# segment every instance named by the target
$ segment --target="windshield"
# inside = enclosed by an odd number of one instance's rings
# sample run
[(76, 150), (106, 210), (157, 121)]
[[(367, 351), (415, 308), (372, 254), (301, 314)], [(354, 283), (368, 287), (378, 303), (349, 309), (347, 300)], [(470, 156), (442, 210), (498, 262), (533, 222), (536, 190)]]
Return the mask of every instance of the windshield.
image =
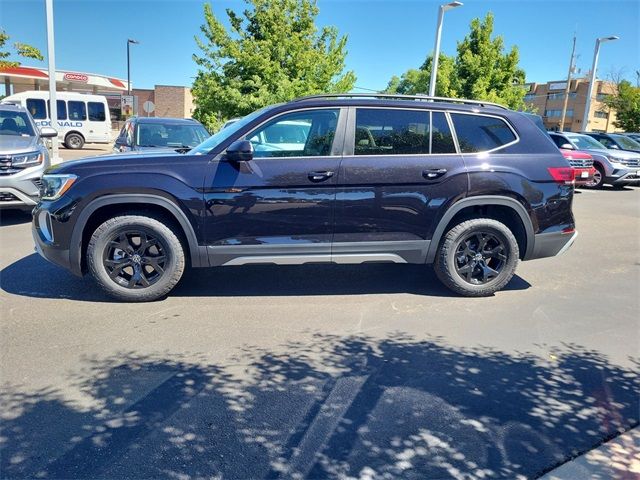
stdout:
[(218, 132), (196, 147), (187, 153), (194, 155), (202, 155), (208, 153), (217, 146), (240, 130), (271, 107), (267, 107), (256, 111), (219, 130)]
[(625, 149), (634, 150), (640, 150), (640, 143), (633, 139), (622, 135), (611, 135), (617, 143)]
[(593, 138), (587, 135), (572, 135), (568, 137), (575, 146), (580, 149), (599, 149), (606, 150), (607, 148), (602, 144)]
[(27, 113), (18, 111), (0, 111), (0, 135), (22, 136), (27, 137), (34, 136), (35, 134), (32, 124), (28, 117)]
[(199, 124), (169, 124), (157, 122), (159, 123), (139, 123), (136, 136), (136, 145), (143, 147), (154, 147), (191, 148), (203, 142), (209, 135), (205, 128)]

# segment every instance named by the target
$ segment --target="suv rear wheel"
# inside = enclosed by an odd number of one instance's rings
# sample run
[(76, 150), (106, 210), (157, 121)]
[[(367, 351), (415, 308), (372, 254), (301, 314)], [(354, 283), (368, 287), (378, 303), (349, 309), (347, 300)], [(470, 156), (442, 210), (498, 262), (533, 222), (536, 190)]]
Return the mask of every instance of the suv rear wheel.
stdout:
[(434, 267), (437, 276), (448, 288), (462, 295), (477, 297), (490, 295), (503, 288), (513, 277), (519, 256), (519, 250), (517, 241), (510, 229), (505, 225), (497, 220), (486, 218), (477, 218), (462, 222), (452, 227), (446, 234), (440, 246)]
[(173, 231), (160, 220), (154, 217), (131, 214), (115, 217), (106, 221), (95, 230), (89, 242), (87, 250), (87, 261), (90, 273), (94, 279), (109, 295), (121, 300), (134, 302), (153, 301), (165, 296), (179, 281), (183, 273), (185, 265), (185, 258), (182, 244)]

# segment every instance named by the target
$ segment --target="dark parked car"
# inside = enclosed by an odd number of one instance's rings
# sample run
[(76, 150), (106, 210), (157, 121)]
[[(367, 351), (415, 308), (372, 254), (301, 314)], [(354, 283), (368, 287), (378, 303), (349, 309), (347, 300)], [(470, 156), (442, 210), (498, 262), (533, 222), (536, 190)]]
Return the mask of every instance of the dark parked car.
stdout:
[(588, 132), (581, 132), (590, 136), (603, 144), (606, 148), (611, 149), (636, 152), (640, 152), (640, 143), (633, 139), (623, 134), (604, 133)]
[(463, 295), (486, 296), (504, 287), (512, 278), (518, 261), (554, 256), (566, 250), (577, 236), (571, 205), (574, 191), (572, 168), (548, 137), (525, 116), (497, 105), (474, 101), (396, 96), (328, 95), (308, 97), (258, 110), (222, 130), (185, 155), (106, 156), (60, 164), (45, 174), (42, 200), (33, 213), (33, 236), (41, 255), (81, 276), (88, 272), (111, 296), (130, 301), (154, 300), (167, 294), (179, 281), (187, 263), (194, 267), (256, 264), (353, 263), (380, 262), (434, 264), (438, 277), (450, 288)]
[(125, 122), (115, 142), (114, 153), (137, 151), (146, 153), (166, 151), (175, 151), (182, 152), (187, 151), (201, 143), (211, 135), (202, 124), (192, 119), (153, 117), (133, 117)]

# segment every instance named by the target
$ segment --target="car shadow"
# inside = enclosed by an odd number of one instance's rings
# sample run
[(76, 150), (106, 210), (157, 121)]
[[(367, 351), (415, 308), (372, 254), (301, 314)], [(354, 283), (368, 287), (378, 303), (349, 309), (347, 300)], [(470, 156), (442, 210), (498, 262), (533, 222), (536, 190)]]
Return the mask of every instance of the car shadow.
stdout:
[[(358, 265), (338, 265), (328, 264), (291, 266), (259, 265), (187, 270), (181, 281), (171, 293), (170, 297), (299, 296), (381, 294), (388, 293), (406, 293), (437, 297), (455, 297), (456, 295), (441, 284), (430, 267), (415, 265), (376, 264)], [(61, 298), (93, 302), (113, 302), (88, 278), (79, 278), (61, 268), (49, 263), (34, 253), (17, 261), (0, 271), (0, 288), (8, 293), (37, 298)], [(531, 286), (527, 281), (516, 275), (503, 290), (525, 290)]]
[(31, 222), (31, 210), (15, 210), (11, 209), (9, 210), (0, 210), (0, 226), (8, 226), (27, 223)]

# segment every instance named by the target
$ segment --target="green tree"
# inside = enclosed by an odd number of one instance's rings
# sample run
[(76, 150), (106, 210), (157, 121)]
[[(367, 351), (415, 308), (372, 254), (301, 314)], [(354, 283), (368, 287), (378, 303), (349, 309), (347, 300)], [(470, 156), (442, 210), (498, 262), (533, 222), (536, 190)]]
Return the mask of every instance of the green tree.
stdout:
[[(525, 81), (525, 73), (519, 66), (519, 51), (515, 45), (505, 54), (504, 39), (500, 36), (492, 37), (494, 26), (494, 16), (489, 12), (483, 20), (475, 19), (471, 22), (469, 34), (457, 45), (457, 54), (455, 58), (441, 54), (439, 63), (436, 86), (436, 95), (489, 101), (503, 104), (513, 109), (524, 109), (525, 105), (523, 100), (526, 90), (522, 85)], [(419, 70), (409, 70), (400, 77), (392, 77), (386, 90), (395, 93), (427, 93), (432, 60), (430, 55)]]
[(614, 95), (609, 95), (604, 99), (604, 103), (611, 109), (615, 110), (616, 114), (616, 119), (613, 124), (615, 127), (620, 128), (627, 132), (640, 132), (640, 87), (634, 87), (628, 80), (622, 80), (617, 85), (617, 93)]
[(319, 10), (313, 0), (244, 0), (249, 7), (240, 15), (230, 9), (225, 11), (231, 28), (229, 32), (214, 14), (210, 4), (204, 4), (205, 24), (200, 27), (205, 39), (196, 38), (196, 42), (202, 53), (192, 56), (199, 68), (192, 90), (196, 105), (194, 116), (212, 129), (217, 129), (223, 121), (232, 117), (245, 115), (266, 105), (290, 100), (303, 95), (319, 93), (345, 92), (353, 88), (356, 78), (353, 72), (344, 72), (347, 36), (339, 37), (336, 27), (317, 28), (315, 21)]
[[(20, 65), (20, 61), (11, 61), (5, 60), (13, 54), (6, 45), (10, 38), (10, 37), (4, 30), (0, 28), (0, 68), (6, 68), (15, 67)], [(21, 57), (39, 60), (43, 60), (44, 58), (39, 50), (32, 46), (23, 43), (15, 42), (13, 45), (14, 54)]]

